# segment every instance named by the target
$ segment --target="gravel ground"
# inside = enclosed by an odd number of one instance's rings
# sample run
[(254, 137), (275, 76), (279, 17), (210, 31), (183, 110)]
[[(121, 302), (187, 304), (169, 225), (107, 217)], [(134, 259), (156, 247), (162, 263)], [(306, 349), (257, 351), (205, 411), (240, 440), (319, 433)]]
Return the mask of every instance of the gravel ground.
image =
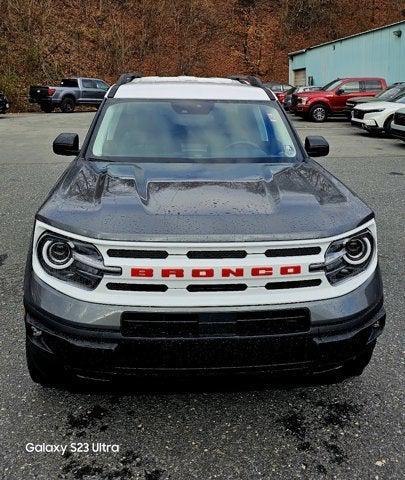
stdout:
[[(3, 325), (0, 353), (0, 477), (7, 480), (100, 479), (184, 480), (329, 479), (401, 479), (405, 470), (403, 450), (404, 362), (403, 358), (404, 276), (401, 260), (404, 256), (405, 143), (387, 138), (371, 138), (342, 121), (332, 121), (319, 126), (299, 120), (294, 121), (301, 135), (317, 133), (325, 136), (331, 143), (331, 156), (319, 161), (360, 195), (376, 212), (379, 230), (379, 247), (386, 294), (387, 327), (376, 348), (374, 356), (363, 376), (337, 385), (291, 385), (266, 383), (178, 385), (175, 389), (165, 386), (117, 391), (105, 389), (72, 391), (42, 388), (32, 383), (25, 368), (22, 292), (24, 265), (32, 228), (34, 213), (69, 162), (68, 158), (53, 156), (50, 143), (61, 131), (78, 131), (82, 138), (93, 116), (89, 112), (70, 114), (28, 114), (0, 116), (0, 317)], [(79, 453), (27, 452), (25, 448), (28, 442), (65, 445), (75, 442), (117, 444), (120, 451)]]

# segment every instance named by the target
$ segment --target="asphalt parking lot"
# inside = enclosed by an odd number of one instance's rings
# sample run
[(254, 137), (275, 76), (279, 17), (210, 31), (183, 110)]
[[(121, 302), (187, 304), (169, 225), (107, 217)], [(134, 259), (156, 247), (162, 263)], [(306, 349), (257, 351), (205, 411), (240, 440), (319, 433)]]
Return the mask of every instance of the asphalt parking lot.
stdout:
[[(404, 258), (405, 142), (386, 138), (371, 138), (339, 119), (318, 126), (301, 120), (294, 121), (301, 135), (322, 134), (331, 142), (331, 154), (320, 162), (356, 192), (375, 210), (378, 224), (380, 256), (386, 296), (387, 327), (377, 346), (372, 360), (362, 377), (334, 385), (243, 384), (239, 385), (191, 385), (185, 388), (154, 388), (111, 390), (106, 389), (72, 391), (42, 388), (32, 383), (25, 368), (22, 287), (25, 260), (33, 224), (34, 213), (70, 160), (51, 154), (51, 142), (61, 131), (78, 132), (82, 139), (94, 113), (56, 114), (0, 115), (0, 318), (3, 326), (0, 341), (0, 478), (5, 480), (102, 479), (182, 480), (337, 479), (401, 479), (405, 470), (403, 450), (404, 366)], [(119, 445), (119, 453), (74, 453), (63, 456), (59, 453), (27, 453), (24, 447), (27, 443), (66, 444), (73, 442), (101, 442)]]

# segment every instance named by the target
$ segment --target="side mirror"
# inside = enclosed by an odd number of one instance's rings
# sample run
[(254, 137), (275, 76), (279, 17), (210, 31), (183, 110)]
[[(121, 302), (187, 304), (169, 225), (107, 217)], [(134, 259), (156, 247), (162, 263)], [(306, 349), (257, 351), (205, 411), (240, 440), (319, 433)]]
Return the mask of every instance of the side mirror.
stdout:
[(345, 92), (344, 91), (342, 88), (338, 88), (340, 89), (337, 89), (335, 93), (337, 94), (335, 95), (341, 95)]
[(79, 147), (79, 138), (78, 134), (74, 133), (62, 133), (54, 140), (53, 145), (53, 152), (58, 155), (71, 156), (78, 155), (80, 150)]
[(317, 157), (326, 156), (329, 154), (329, 144), (323, 136), (307, 136), (305, 140), (305, 149), (309, 156), (313, 157)]

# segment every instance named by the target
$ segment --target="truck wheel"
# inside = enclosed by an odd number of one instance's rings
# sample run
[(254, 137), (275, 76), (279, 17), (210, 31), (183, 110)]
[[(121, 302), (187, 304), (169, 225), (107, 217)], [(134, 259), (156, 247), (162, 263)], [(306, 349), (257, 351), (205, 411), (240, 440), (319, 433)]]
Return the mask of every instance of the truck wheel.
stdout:
[(61, 111), (64, 113), (72, 113), (75, 109), (75, 102), (73, 98), (69, 97), (65, 97), (62, 101), (60, 107)]
[(41, 104), (40, 107), (41, 111), (45, 112), (46, 113), (50, 113), (54, 110), (54, 106), (49, 104)]
[(328, 112), (325, 106), (321, 105), (322, 104), (317, 104), (312, 107), (309, 114), (310, 119), (315, 122), (319, 123), (323, 122), (327, 120)]
[(60, 385), (69, 383), (70, 379), (63, 366), (58, 362), (52, 361), (47, 358), (38, 351), (37, 351), (28, 338), (26, 338), (26, 356), (27, 366), (31, 379), (36, 383), (46, 386)]
[(345, 364), (343, 371), (345, 376), (347, 377), (360, 376), (363, 372), (366, 367), (369, 363), (371, 359), (375, 345), (375, 341), (370, 345), (369, 345), (365, 351), (357, 357), (351, 360)]

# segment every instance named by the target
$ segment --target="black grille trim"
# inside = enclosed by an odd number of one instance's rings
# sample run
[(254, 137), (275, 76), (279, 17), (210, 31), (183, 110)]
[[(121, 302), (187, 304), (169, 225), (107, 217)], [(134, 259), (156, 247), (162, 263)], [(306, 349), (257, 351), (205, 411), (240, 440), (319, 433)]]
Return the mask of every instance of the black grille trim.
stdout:
[(317, 246), (315, 247), (309, 247), (287, 248), (273, 249), (269, 249), (264, 253), (268, 257), (282, 257), (295, 256), (316, 255), (321, 252), (321, 247)]
[(169, 255), (167, 251), (149, 250), (142, 250), (120, 249), (107, 249), (107, 253), (109, 257), (118, 258), (134, 258), (134, 259), (138, 258), (161, 259), (166, 259)]
[(243, 250), (235, 250), (231, 251), (189, 251), (186, 256), (191, 259), (211, 259), (232, 258), (244, 258), (247, 256), (247, 252)]
[(111, 290), (120, 291), (132, 291), (155, 292), (165, 292), (169, 289), (166, 285), (156, 284), (144, 284), (122, 283), (113, 283), (111, 282), (106, 284), (107, 289)]
[(178, 312), (123, 312), (121, 316), (121, 334), (129, 337), (151, 337), (174, 338), (195, 337), (193, 338), (220, 336), (224, 337), (296, 334), (307, 334), (311, 327), (309, 310), (305, 308), (293, 308), (295, 309), (248, 311), (208, 312), (190, 312), (186, 313)]
[(231, 291), (244, 291), (248, 288), (246, 284), (222, 284), (204, 285), (200, 285), (197, 284), (193, 285), (188, 285), (186, 289), (190, 292), (210, 292)]
[(319, 279), (314, 279), (312, 280), (291, 281), (275, 282), (271, 282), (266, 284), (265, 288), (269, 290), (286, 289), (301, 288), (319, 286), (323, 282)]
[(365, 112), (358, 110), (354, 109), (353, 112), (353, 117), (357, 119), (364, 119)]

